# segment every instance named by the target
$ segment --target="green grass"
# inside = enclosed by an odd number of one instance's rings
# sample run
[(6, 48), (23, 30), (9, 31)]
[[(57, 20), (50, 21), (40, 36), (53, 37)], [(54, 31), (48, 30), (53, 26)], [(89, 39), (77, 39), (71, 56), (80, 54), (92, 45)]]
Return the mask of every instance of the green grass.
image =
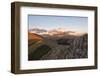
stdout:
[(44, 44), (46, 43), (42, 41), (38, 41), (34, 43), (29, 46), (28, 47), (28, 54), (29, 54), (35, 51), (35, 49), (39, 47)]
[(51, 48), (45, 41), (41, 40), (29, 40), (28, 43), (28, 60), (39, 60), (40, 58), (51, 50)]
[(28, 46), (30, 46), (38, 42), (36, 41), (38, 40), (28, 40)]
[(34, 50), (35, 51), (30, 54), (29, 55), (28, 59), (31, 60), (38, 60), (44, 55), (50, 51), (51, 49), (48, 45), (44, 44), (42, 45)]

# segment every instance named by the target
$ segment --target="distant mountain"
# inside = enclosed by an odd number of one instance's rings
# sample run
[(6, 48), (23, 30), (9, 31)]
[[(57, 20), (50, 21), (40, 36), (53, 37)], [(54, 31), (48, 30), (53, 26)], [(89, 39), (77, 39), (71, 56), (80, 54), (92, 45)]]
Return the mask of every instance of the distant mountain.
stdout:
[(42, 29), (36, 28), (32, 28), (34, 29), (30, 29), (29, 32), (34, 33), (41, 35), (52, 35), (50, 36), (56, 35), (60, 36), (67, 35), (72, 35), (79, 36), (85, 34), (84, 32), (81, 32), (69, 31), (70, 30), (66, 31), (66, 30), (61, 28), (49, 30)]

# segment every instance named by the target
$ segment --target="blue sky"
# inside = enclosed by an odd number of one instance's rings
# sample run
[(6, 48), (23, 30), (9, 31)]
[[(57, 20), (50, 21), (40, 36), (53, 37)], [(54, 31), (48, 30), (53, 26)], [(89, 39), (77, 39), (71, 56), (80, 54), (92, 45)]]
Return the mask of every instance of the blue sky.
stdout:
[(48, 30), (55, 29), (59, 28), (66, 29), (66, 31), (71, 31), (84, 32), (88, 32), (88, 18), (86, 17), (82, 17), (68, 16), (52, 16), (38, 15), (29, 15), (28, 18), (28, 23), (29, 29), (36, 28), (44, 29)]

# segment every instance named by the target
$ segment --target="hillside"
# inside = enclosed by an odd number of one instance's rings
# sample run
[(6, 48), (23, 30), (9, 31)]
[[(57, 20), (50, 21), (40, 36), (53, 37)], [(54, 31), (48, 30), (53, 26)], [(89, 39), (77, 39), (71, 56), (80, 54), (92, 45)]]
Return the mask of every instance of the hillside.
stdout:
[(28, 40), (43, 40), (43, 38), (41, 36), (34, 33), (32, 33), (28, 32)]
[(38, 35), (33, 33), (29, 33), (29, 38), (28, 43), (29, 41), (28, 46), (29, 46), (28, 50), (29, 52), (28, 56), (29, 60), (42, 60), (57, 59), (73, 59), (82, 58), (86, 58), (88, 57), (87, 53), (88, 55), (88, 35), (87, 33), (82, 35), (76, 35), (78, 36), (67, 34), (69, 33), (64, 33), (60, 35), (61, 34), (51, 35), (47, 35), (41, 34), (43, 35)]
[(43, 38), (44, 37), (42, 37), (39, 35), (32, 33), (28, 33), (28, 60), (36, 60), (40, 59), (43, 55), (49, 52), (49, 50), (51, 50), (51, 48), (49, 47), (50, 46), (46, 44)]

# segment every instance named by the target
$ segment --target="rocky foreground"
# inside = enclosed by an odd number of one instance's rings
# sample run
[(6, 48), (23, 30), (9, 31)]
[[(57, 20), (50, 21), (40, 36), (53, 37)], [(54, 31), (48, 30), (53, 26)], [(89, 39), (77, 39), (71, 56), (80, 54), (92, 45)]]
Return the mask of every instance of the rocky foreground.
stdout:
[(41, 60), (46, 59), (74, 59), (83, 58), (87, 58), (88, 56), (87, 52), (88, 54), (88, 36), (89, 35), (85, 34), (81, 36), (69, 36), (65, 37), (67, 36), (61, 37), (60, 38), (56, 36), (45, 38), (48, 40), (46, 40), (48, 44), (50, 44), (52, 48), (49, 52), (40, 58)]

